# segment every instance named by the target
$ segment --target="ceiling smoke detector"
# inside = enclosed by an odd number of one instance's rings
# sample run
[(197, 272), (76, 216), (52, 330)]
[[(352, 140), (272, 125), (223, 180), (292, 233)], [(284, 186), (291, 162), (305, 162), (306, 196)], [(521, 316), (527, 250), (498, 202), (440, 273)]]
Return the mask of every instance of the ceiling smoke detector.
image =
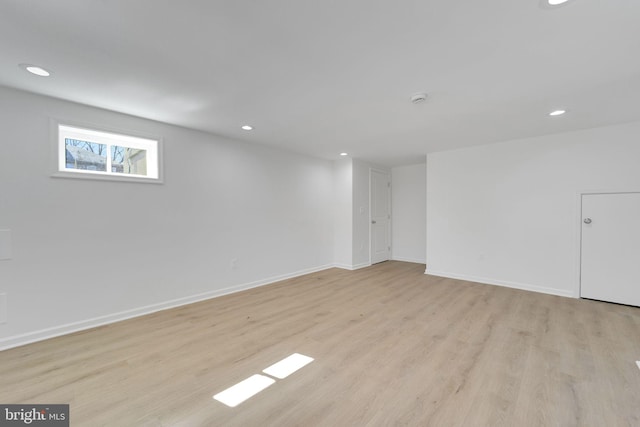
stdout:
[(427, 94), (423, 93), (419, 93), (412, 95), (410, 99), (413, 104), (418, 104), (423, 102), (426, 101), (427, 97)]

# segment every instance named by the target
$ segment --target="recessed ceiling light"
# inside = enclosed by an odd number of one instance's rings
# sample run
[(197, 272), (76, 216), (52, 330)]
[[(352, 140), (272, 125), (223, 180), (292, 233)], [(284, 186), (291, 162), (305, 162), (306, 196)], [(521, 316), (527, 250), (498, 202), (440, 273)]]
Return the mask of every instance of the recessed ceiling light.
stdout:
[(554, 9), (567, 4), (571, 2), (573, 0), (540, 0), (540, 5), (542, 8), (549, 9)]
[(49, 77), (51, 73), (43, 68), (35, 65), (29, 64), (19, 64), (19, 66), (32, 74), (43, 77)]
[(560, 116), (566, 113), (566, 110), (556, 110), (549, 113), (549, 116)]
[(253, 129), (253, 127), (249, 125), (243, 125), (241, 128), (246, 131), (254, 130)]
[(349, 154), (345, 152), (343, 152), (339, 154), (341, 155), (339, 156), (346, 156)]

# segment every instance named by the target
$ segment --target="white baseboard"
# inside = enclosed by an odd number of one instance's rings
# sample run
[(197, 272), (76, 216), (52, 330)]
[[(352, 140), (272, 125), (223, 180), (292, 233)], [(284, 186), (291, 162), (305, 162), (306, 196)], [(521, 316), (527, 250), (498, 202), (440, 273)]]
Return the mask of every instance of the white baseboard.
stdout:
[(413, 263), (422, 264), (426, 264), (426, 260), (424, 259), (410, 258), (405, 257), (393, 256), (392, 259), (396, 261), (406, 262)]
[(149, 314), (225, 295), (270, 284), (276, 282), (332, 268), (335, 266), (330, 264), (272, 277), (256, 281), (225, 288), (176, 299), (120, 312), (62, 325), (0, 339), (0, 351), (68, 334)]
[(333, 267), (354, 271), (352, 270), (357, 270), (362, 268), (366, 268), (372, 265), (369, 263), (364, 263), (352, 265), (342, 264), (337, 263), (333, 265), (335, 266)]
[(535, 285), (513, 282), (473, 276), (463, 275), (453, 273), (431, 270), (427, 268), (424, 274), (448, 278), (468, 281), (511, 288), (548, 294), (553, 295), (573, 298), (577, 298), (572, 291), (565, 290), (545, 287)]

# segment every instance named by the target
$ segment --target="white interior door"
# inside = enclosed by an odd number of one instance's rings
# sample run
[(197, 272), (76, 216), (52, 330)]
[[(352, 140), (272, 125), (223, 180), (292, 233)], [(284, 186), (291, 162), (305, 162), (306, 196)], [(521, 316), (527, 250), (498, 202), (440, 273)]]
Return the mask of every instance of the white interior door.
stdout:
[(591, 194), (582, 196), (581, 286), (581, 297), (630, 305), (640, 306), (640, 193), (619, 193), (615, 194)]
[(388, 260), (390, 259), (391, 244), (390, 239), (390, 218), (391, 213), (390, 182), (389, 174), (385, 172), (375, 170), (371, 170), (370, 180), (371, 220), (370, 236), (371, 246), (371, 263), (373, 264)]

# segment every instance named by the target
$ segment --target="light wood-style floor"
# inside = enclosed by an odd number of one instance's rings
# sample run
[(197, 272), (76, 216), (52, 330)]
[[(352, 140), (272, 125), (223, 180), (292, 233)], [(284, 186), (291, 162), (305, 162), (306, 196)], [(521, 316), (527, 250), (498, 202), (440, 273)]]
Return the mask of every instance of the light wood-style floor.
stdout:
[[(386, 262), (355, 272), (333, 269), (243, 292), (31, 345), (0, 352), (0, 403), (70, 403), (72, 426), (581, 426), (640, 426), (640, 371), (634, 362), (640, 359), (640, 308), (545, 295), (424, 275), (424, 265), (396, 262)], [(211, 399), (215, 394), (295, 352), (315, 357), (315, 361), (233, 409)]]

